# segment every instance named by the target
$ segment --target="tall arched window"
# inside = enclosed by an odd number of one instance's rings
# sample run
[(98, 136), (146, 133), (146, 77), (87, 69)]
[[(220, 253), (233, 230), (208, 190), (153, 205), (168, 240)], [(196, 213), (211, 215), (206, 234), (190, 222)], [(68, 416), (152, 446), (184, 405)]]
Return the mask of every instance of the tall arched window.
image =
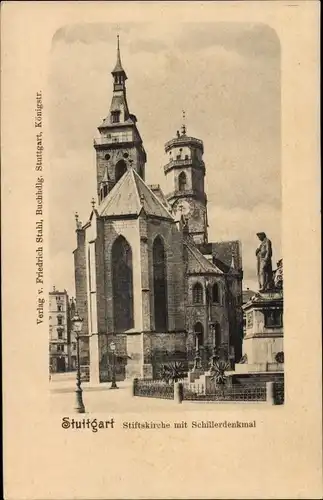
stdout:
[(185, 191), (186, 189), (186, 185), (187, 183), (186, 174), (183, 172), (182, 171), (178, 178), (179, 190), (180, 191)]
[(212, 288), (212, 302), (215, 303), (219, 303), (220, 301), (220, 292), (219, 285), (216, 283), (215, 283)]
[(154, 308), (155, 330), (158, 331), (167, 331), (167, 284), (166, 261), (164, 246), (161, 239), (158, 235), (154, 240), (153, 249), (153, 269), (154, 291)]
[(120, 160), (116, 165), (115, 170), (115, 182), (117, 183), (124, 174), (126, 172), (127, 168), (126, 164), (124, 160)]
[(193, 303), (196, 304), (202, 304), (203, 302), (203, 288), (201, 284), (199, 283), (195, 283), (195, 284), (193, 287)]
[(202, 346), (204, 342), (204, 329), (202, 323), (198, 322), (194, 325), (194, 331), (197, 342), (196, 342), (198, 347)]
[(116, 332), (121, 332), (130, 329), (134, 327), (133, 300), (133, 280), (132, 257), (132, 251), (130, 246), (126, 239), (122, 236), (119, 236), (112, 245), (112, 263), (113, 297), (114, 328)]

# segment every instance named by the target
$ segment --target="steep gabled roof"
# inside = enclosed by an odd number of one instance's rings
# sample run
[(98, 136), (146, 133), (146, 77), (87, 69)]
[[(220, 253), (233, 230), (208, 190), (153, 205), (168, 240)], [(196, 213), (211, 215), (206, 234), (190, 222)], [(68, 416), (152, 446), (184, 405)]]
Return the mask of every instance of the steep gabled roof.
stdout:
[(167, 210), (171, 213), (172, 209), (172, 208), (161, 189), (159, 184), (151, 184), (153, 185), (148, 185), (148, 186), (162, 204)]
[[(215, 258), (221, 261), (229, 270), (230, 268), (237, 271), (242, 268), (241, 251), (241, 244), (239, 240), (235, 240), (231, 241), (227, 241), (217, 242), (212, 243), (212, 252)], [(231, 266), (234, 265), (234, 267)]]
[(191, 240), (188, 238), (183, 242), (187, 250), (188, 263), (187, 272), (190, 274), (224, 274), (218, 267), (213, 264), (202, 254)]
[(98, 209), (99, 215), (107, 217), (135, 215), (139, 215), (142, 210), (148, 215), (165, 219), (173, 220), (172, 216), (166, 208), (162, 204), (141, 178), (131, 167), (122, 177), (112, 189), (107, 196)]

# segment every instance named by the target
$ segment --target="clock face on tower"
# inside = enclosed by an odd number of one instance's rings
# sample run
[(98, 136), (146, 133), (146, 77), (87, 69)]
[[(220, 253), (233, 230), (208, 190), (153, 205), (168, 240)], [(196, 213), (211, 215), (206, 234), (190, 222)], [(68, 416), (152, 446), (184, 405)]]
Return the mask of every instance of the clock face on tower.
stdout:
[(179, 199), (181, 200), (176, 201), (173, 206), (173, 212), (175, 216), (178, 220), (180, 219), (182, 215), (185, 217), (190, 217), (194, 208), (193, 203), (186, 200)]

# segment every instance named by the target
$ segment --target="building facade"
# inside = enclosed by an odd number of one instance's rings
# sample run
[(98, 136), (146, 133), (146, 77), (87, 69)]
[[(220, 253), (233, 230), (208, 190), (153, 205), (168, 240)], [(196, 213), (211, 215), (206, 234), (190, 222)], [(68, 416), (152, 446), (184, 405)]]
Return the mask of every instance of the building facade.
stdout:
[(84, 355), (82, 362), (86, 364), (86, 352), (90, 369), (90, 376), (93, 382), (99, 382), (109, 370), (111, 358), (110, 345), (112, 341), (116, 344), (117, 372), (119, 378), (156, 376), (156, 361), (178, 355), (185, 358), (197, 345), (201, 351), (207, 353), (215, 346), (236, 360), (241, 357), (242, 332), (242, 263), (240, 242), (208, 242), (207, 198), (204, 186), (206, 167), (203, 160), (204, 145), (202, 140), (187, 136), (186, 126), (164, 145), (167, 158), (164, 169), (165, 177), (165, 194), (159, 185), (147, 185), (145, 181), (146, 154), (138, 128), (136, 116), (130, 113), (126, 93), (126, 74), (122, 66), (118, 42), (116, 66), (112, 72), (113, 90), (109, 113), (98, 128), (99, 135), (94, 141), (96, 156), (97, 202), (92, 201), (92, 211), (84, 225), (76, 215), (77, 247), (74, 252), (76, 296), (76, 307), (84, 320), (83, 328), (88, 337), (81, 342)]
[(50, 370), (52, 373), (63, 372), (76, 369), (76, 344), (74, 335), (71, 326), (71, 319), (75, 312), (75, 303), (74, 298), (70, 299), (66, 290), (62, 291), (56, 290), (54, 286), (53, 289), (49, 294), (49, 344)]
[(66, 372), (69, 368), (69, 298), (66, 290), (62, 291), (57, 291), (54, 286), (53, 289), (49, 294), (49, 347), (51, 372)]

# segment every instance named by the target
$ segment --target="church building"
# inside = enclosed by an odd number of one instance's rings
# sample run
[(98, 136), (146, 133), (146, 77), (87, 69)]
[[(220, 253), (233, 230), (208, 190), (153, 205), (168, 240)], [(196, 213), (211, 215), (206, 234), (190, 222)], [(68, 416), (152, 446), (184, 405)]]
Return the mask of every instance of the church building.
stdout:
[(81, 362), (90, 366), (90, 380), (94, 383), (106, 380), (111, 363), (110, 344), (114, 342), (118, 378), (141, 377), (158, 377), (158, 364), (174, 359), (189, 359), (195, 347), (206, 355), (215, 347), (235, 361), (240, 361), (243, 332), (242, 306), (242, 262), (240, 241), (208, 242), (207, 197), (204, 184), (206, 169), (203, 159), (204, 148), (203, 141), (188, 135), (185, 125), (165, 145), (166, 160), (164, 168), (165, 179), (164, 190), (158, 185), (148, 185), (145, 180), (147, 156), (137, 124), (137, 117), (129, 111), (126, 90), (127, 75), (122, 65), (118, 38), (117, 61), (112, 73), (113, 89), (110, 110), (98, 129), (99, 135), (94, 141), (96, 159), (97, 201), (92, 200), (92, 208), (88, 221), (83, 225), (76, 215), (77, 248), (74, 252), (76, 297), (76, 306), (83, 319), (83, 333), (88, 336), (83, 342), (83, 351), (88, 353)]

